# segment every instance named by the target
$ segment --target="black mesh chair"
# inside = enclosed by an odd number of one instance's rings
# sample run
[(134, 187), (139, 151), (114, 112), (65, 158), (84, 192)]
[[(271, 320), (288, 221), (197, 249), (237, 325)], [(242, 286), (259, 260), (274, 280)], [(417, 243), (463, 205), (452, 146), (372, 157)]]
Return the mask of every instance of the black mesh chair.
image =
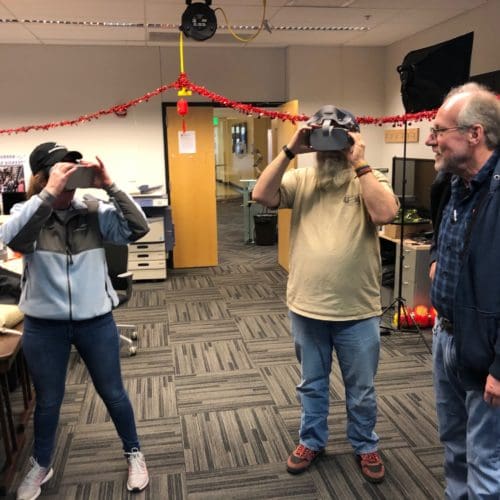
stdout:
[[(106, 243), (104, 245), (109, 275), (113, 286), (118, 296), (119, 300), (118, 308), (127, 303), (131, 297), (133, 281), (132, 280), (132, 273), (127, 270), (128, 264), (128, 245), (117, 245)], [(132, 356), (137, 353), (137, 348), (134, 343), (137, 339), (137, 329), (136, 325), (117, 323), (117, 326), (120, 333), (120, 338), (125, 342), (129, 344), (129, 354)], [(130, 336), (128, 337), (121, 332), (130, 331)]]

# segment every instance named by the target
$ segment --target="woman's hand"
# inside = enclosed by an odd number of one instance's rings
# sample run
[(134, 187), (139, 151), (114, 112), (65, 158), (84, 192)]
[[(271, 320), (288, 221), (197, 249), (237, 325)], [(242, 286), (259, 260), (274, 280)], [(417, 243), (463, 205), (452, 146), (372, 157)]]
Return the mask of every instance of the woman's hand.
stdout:
[(104, 164), (100, 158), (96, 156), (96, 162), (91, 162), (84, 160), (80, 160), (79, 164), (86, 167), (90, 167), (94, 169), (94, 176), (93, 187), (98, 188), (103, 188), (108, 187), (112, 185), (112, 181), (108, 174)]
[(54, 165), (50, 170), (49, 178), (45, 187), (45, 189), (53, 196), (57, 197), (63, 192), (67, 182), (72, 173), (76, 170), (77, 166), (75, 163), (63, 162), (59, 162)]

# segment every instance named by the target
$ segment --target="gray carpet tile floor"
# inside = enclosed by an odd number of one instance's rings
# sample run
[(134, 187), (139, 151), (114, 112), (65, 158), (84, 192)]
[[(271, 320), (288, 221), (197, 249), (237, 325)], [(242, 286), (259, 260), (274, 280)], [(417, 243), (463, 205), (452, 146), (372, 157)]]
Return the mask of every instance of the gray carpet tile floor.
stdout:
[[(368, 484), (361, 476), (346, 435), (345, 395), (337, 363), (333, 363), (330, 391), (329, 442), (325, 453), (308, 472), (294, 477), (285, 472), (285, 460), (297, 441), (300, 413), (295, 387), (301, 376), (294, 352), (285, 302), (286, 274), (277, 263), (277, 247), (244, 244), (241, 198), (218, 202), (220, 266), (210, 268), (170, 270), (166, 281), (135, 283), (131, 302), (115, 312), (116, 321), (138, 325), (138, 355), (130, 357), (124, 344), (121, 358), (124, 381), (135, 410), (142, 449), (146, 456), (151, 480), (148, 490), (131, 496), (126, 490), (126, 464), (114, 428), (77, 353), (72, 353), (54, 460), (55, 475), (43, 488), (41, 499), (86, 500), (152, 499), (157, 500), (260, 499), (437, 499), (443, 496), (442, 449), (438, 440), (432, 384), (429, 332), (396, 332), (383, 336), (380, 365), (376, 382), (379, 408), (377, 430), (387, 473), (385, 482), (379, 485)], [(12, 498), (27, 466), (33, 433), (31, 423), (10, 493)]]

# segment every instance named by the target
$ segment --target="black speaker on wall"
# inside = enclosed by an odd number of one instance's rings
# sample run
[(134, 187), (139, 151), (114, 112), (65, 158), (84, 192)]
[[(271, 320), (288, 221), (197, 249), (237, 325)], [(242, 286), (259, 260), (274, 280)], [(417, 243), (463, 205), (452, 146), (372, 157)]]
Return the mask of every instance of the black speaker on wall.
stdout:
[(425, 110), (431, 110), (439, 107), (448, 91), (452, 88), (462, 84), (469, 80), (473, 38), (473, 31), (466, 34), (450, 40), (431, 46), (409, 52), (405, 57), (401, 65), (397, 67), (401, 81), (401, 89), (403, 104), (407, 113), (413, 113)]

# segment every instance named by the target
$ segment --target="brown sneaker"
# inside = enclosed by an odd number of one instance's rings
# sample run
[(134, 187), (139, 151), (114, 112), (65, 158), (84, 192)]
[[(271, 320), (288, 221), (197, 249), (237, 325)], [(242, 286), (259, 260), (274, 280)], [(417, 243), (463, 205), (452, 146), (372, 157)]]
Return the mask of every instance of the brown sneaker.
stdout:
[(289, 455), (287, 462), (287, 471), (292, 474), (298, 474), (303, 472), (308, 469), (311, 464), (318, 456), (324, 452), (324, 449), (317, 451), (312, 450), (306, 447), (301, 444), (299, 444), (293, 452)]
[(383, 481), (385, 476), (385, 468), (382, 460), (377, 450), (375, 452), (360, 454), (356, 456), (358, 462), (362, 473), (365, 478), (370, 482), (375, 483), (379, 483)]

